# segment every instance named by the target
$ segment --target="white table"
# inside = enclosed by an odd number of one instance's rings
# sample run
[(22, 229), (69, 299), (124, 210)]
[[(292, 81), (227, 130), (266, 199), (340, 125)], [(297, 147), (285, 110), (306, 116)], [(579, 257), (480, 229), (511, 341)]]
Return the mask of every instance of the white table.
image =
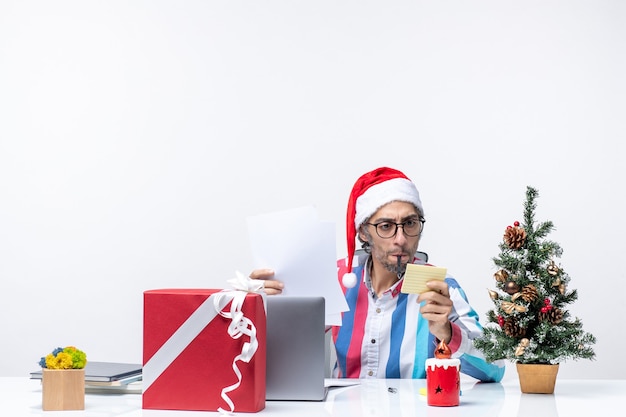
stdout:
[[(462, 393), (460, 407), (432, 407), (427, 405), (425, 397), (420, 394), (420, 388), (425, 387), (425, 380), (361, 380), (358, 385), (330, 389), (326, 402), (284, 402), (268, 401), (264, 410), (258, 413), (234, 413), (239, 416), (332, 416), (345, 417), (390, 416), (407, 417), (424, 416), (431, 417), (448, 416), (479, 417), (500, 416), (537, 417), (548, 416), (597, 415), (605, 411), (622, 409), (626, 400), (626, 380), (576, 380), (558, 379), (555, 394), (521, 394), (517, 380), (510, 379), (498, 384), (481, 384), (472, 379), (462, 379)], [(0, 416), (12, 417), (41, 415), (52, 417), (105, 417), (114, 416), (137, 417), (174, 417), (219, 416), (217, 412), (141, 410), (141, 394), (86, 394), (84, 411), (41, 411), (41, 385), (39, 381), (18, 377), (0, 377)]]

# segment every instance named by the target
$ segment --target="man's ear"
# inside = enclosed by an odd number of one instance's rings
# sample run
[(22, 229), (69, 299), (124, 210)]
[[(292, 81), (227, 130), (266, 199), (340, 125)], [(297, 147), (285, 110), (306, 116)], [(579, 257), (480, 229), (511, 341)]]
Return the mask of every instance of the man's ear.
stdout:
[(361, 243), (367, 242), (367, 237), (360, 229), (358, 233), (358, 238)]

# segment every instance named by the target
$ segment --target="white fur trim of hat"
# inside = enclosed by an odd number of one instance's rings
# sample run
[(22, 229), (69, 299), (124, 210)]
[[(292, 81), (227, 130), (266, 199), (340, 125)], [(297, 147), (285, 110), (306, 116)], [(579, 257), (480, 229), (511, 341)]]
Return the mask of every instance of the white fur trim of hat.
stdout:
[(356, 210), (354, 222), (356, 230), (381, 207), (393, 201), (400, 201), (412, 203), (423, 215), (423, 209), (418, 190), (413, 182), (405, 178), (394, 178), (375, 185), (366, 190), (363, 194), (358, 197), (356, 201)]

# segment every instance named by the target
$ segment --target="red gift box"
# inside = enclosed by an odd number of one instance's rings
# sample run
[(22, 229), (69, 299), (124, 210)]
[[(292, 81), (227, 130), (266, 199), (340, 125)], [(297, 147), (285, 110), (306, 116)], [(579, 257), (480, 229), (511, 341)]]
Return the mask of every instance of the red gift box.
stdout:
[(142, 409), (256, 412), (265, 408), (266, 382), (266, 316), (264, 299), (261, 294), (235, 290), (197, 289), (162, 289), (144, 291), (143, 364), (143, 384)]

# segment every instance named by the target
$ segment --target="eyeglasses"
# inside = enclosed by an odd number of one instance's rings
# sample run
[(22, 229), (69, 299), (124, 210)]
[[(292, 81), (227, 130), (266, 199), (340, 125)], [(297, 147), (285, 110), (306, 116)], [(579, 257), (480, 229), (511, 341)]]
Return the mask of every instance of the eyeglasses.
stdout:
[(384, 239), (392, 238), (396, 236), (399, 227), (401, 226), (405, 236), (410, 237), (416, 237), (422, 232), (425, 221), (423, 217), (418, 218), (408, 219), (401, 223), (397, 223), (388, 221), (384, 221), (377, 223), (366, 223), (367, 225), (374, 226), (378, 236)]

